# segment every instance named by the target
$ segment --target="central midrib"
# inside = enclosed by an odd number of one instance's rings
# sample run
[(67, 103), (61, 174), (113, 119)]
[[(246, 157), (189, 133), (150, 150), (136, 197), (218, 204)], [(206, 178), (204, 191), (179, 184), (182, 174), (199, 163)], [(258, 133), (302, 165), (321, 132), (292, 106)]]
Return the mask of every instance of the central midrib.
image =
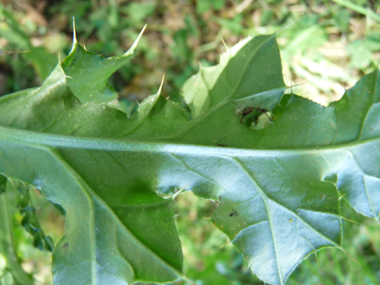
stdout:
[(187, 144), (174, 143), (170, 141), (164, 142), (157, 142), (111, 139), (88, 138), (58, 135), (54, 134), (47, 134), (26, 130), (13, 128), (0, 125), (0, 140), (2, 140), (29, 145), (34, 145), (47, 146), (61, 148), (75, 148), (111, 151), (118, 151), (141, 152), (146, 151), (152, 153), (157, 153), (168, 152), (182, 154), (193, 154), (209, 156), (224, 156), (228, 157), (235, 156), (242, 157), (257, 156), (261, 157), (268, 156), (296, 155), (299, 154), (314, 154), (347, 150), (360, 146), (376, 142), (380, 142), (380, 137), (377, 137), (361, 141), (352, 141), (337, 145), (319, 146), (289, 149), (244, 149), (224, 147), (207, 146), (203, 146)]

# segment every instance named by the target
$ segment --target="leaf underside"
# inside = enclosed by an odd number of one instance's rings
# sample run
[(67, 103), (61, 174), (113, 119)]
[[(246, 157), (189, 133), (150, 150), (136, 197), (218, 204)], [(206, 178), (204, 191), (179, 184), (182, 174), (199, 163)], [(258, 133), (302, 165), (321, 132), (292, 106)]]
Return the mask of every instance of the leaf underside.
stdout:
[[(183, 95), (191, 113), (156, 93), (144, 100), (135, 114), (130, 118), (111, 103), (114, 98), (106, 82), (107, 77), (132, 54), (133, 50), (120, 58), (104, 59), (86, 51), (76, 43), (68, 57), (57, 66), (40, 88), (25, 90), (0, 98), (0, 173), (10, 178), (19, 179), (40, 189), (50, 201), (61, 205), (66, 210), (66, 234), (56, 246), (53, 255), (54, 284), (129, 284), (137, 281), (167, 282), (182, 278), (182, 251), (175, 224), (171, 198), (166, 200), (155, 193), (170, 194), (183, 187), (201, 197), (220, 201), (211, 221), (225, 233), (247, 260), (252, 271), (266, 283), (283, 285), (297, 265), (310, 254), (327, 247), (341, 248), (342, 236), (340, 206), (342, 195), (356, 211), (379, 221), (380, 203), (380, 83), (378, 70), (367, 75), (344, 94), (343, 98), (326, 108), (296, 95), (282, 95), (286, 88), (282, 75), (281, 59), (274, 34), (246, 39), (222, 55), (220, 65), (203, 68), (184, 85)], [(244, 111), (250, 108), (250, 112), (242, 118)], [(90, 85), (92, 73), (96, 80)]]

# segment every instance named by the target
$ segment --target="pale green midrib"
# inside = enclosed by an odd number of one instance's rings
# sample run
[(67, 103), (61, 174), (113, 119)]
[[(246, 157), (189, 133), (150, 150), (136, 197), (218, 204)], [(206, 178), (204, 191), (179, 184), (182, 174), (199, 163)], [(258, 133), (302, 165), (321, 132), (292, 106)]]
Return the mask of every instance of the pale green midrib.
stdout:
[(90, 220), (91, 218), (90, 224), (91, 232), (94, 234), (91, 234), (91, 249), (92, 247), (91, 254), (91, 281), (93, 285), (96, 285), (96, 242), (94, 238), (95, 230), (95, 219), (94, 202), (91, 195), (87, 189), (90, 189), (83, 180), (72, 168), (68, 166), (68, 164), (60, 155), (56, 150), (49, 147), (39, 147), (51, 155), (72, 177), (76, 183), (85, 195), (90, 209)]
[[(61, 165), (62, 165), (73, 178), (86, 195), (92, 201), (92, 197), (96, 199), (111, 215), (118, 225), (138, 244), (144, 248), (150, 254), (162, 264), (170, 269), (183, 279), (188, 279), (184, 275), (171, 265), (169, 264), (159, 256), (142, 242), (133, 234), (131, 233), (114, 213), (113, 211), (96, 193), (85, 181), (70, 165), (54, 150), (49, 147), (42, 146), (44, 147), (35, 146), (50, 153), (57, 161)], [(94, 254), (95, 258), (93, 258), (93, 266), (97, 265), (96, 264), (96, 256), (95, 252), (96, 248), (95, 245), (96, 241), (93, 241), (95, 247)], [(95, 214), (94, 208), (91, 211), (91, 216), (94, 217), (92, 220), (95, 222), (94, 212)], [(95, 226), (91, 222), (93, 232), (95, 233)], [(93, 267), (93, 274), (96, 274), (96, 267)], [(91, 235), (92, 241), (94, 236), (95, 235)], [(93, 206), (93, 201), (91, 205)]]
[[(271, 39), (276, 37), (276, 34), (272, 34), (252, 52), (247, 62), (242, 71), (239, 79), (232, 91), (224, 99), (214, 106), (209, 109), (204, 113), (192, 120), (181, 129), (172, 135), (167, 137), (167, 139), (173, 139), (179, 137), (185, 133), (195, 125), (201, 122), (215, 112), (224, 105), (228, 103), (230, 98), (234, 95), (236, 91), (240, 86), (242, 80), (243, 80), (245, 73), (249, 66), (252, 59), (263, 46), (268, 43)], [(225, 65), (223, 71), (219, 74), (221, 74), (225, 71), (229, 64), (229, 62)], [(232, 59), (229, 57), (229, 61)], [(216, 82), (213, 87), (215, 86)]]
[(269, 225), (271, 232), (272, 238), (275, 254), (276, 262), (278, 270), (277, 270), (280, 283), (282, 285), (284, 284), (283, 281), (281, 269), (279, 262), (278, 252), (276, 240), (274, 236), (274, 231), (273, 224), (271, 216), (271, 211), (267, 201), (268, 197), (258, 184), (257, 184), (255, 180), (250, 174), (242, 163), (235, 157), (231, 159), (238, 165), (238, 166), (246, 175), (251, 182), (255, 187), (260, 194), (265, 206), (267, 214)]
[(0, 140), (2, 140), (29, 145), (37, 145), (50, 147), (92, 149), (94, 150), (139, 152), (144, 151), (161, 153), (166, 152), (203, 155), (210, 156), (237, 156), (241, 157), (248, 156), (260, 156), (258, 157), (304, 154), (315, 154), (348, 150), (352, 148), (376, 142), (380, 142), (380, 137), (377, 137), (365, 140), (357, 141), (356, 140), (338, 145), (317, 147), (309, 147), (282, 149), (247, 149), (207, 146), (202, 146), (187, 144), (181, 144), (170, 141), (157, 143), (158, 142), (141, 141), (131, 140), (88, 138), (68, 136), (52, 134), (46, 134), (22, 129), (18, 129), (0, 125)]

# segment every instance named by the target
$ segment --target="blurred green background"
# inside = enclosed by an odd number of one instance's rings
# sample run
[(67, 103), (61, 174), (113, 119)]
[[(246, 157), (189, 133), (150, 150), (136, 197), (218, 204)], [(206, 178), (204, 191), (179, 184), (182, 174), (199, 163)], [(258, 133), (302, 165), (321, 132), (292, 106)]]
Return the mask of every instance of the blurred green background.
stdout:
[[(183, 104), (180, 94), (181, 87), (188, 77), (197, 72), (199, 65), (206, 66), (217, 64), (220, 53), (226, 50), (222, 40), (230, 47), (247, 36), (272, 33), (284, 28), (278, 35), (286, 84), (295, 86), (297, 93), (321, 103), (336, 100), (362, 76), (377, 67), (380, 59), (380, 0), (371, 0), (298, 1), (294, 0), (234, 0), (130, 1), (116, 0), (66, 1), (0, 0), (0, 95), (40, 85), (58, 61), (58, 56), (65, 57), (71, 49), (73, 31), (72, 18), (75, 17), (77, 37), (80, 44), (85, 45), (87, 50), (107, 56), (123, 54), (131, 45), (145, 24), (148, 26), (139, 44), (136, 57), (112, 76), (110, 82), (133, 111), (137, 103), (150, 94), (156, 93), (164, 73), (163, 95)], [(222, 233), (215, 228), (208, 220), (216, 206), (214, 202), (197, 198), (189, 192), (176, 197), (175, 204), (176, 218), (185, 256), (185, 273), (198, 284), (264, 284), (249, 272), (247, 264)], [(359, 223), (344, 221), (344, 248), (359, 264), (354, 262), (342, 252), (332, 249), (320, 251), (303, 262), (290, 277), (288, 284), (380, 284), (380, 227), (372, 220), (359, 216), (342, 200), (342, 215)], [(51, 284), (51, 253), (33, 248), (33, 233), (25, 231), (20, 225), (25, 217), (20, 196), (10, 190), (8, 200), (19, 213), (13, 217), (17, 252), (23, 260), (23, 268), (34, 275), (37, 284)], [(64, 233), (64, 218), (61, 210), (48, 202), (38, 191), (31, 189), (29, 195), (42, 228), (56, 243)], [(0, 277), (9, 274), (0, 259)], [(10, 278), (0, 278), (0, 284), (13, 284)]]

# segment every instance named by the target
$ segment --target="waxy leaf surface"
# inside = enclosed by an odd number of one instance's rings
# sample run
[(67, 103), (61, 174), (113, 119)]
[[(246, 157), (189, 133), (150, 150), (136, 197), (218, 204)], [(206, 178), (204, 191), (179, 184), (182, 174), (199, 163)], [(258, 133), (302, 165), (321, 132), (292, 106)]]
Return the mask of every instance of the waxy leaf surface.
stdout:
[[(342, 238), (340, 201), (343, 194), (355, 210), (379, 221), (380, 192), (380, 90), (377, 70), (366, 76), (337, 102), (327, 108), (295, 95), (282, 95), (286, 88), (283, 80), (280, 55), (274, 34), (246, 39), (224, 54), (219, 65), (202, 69), (184, 85), (183, 96), (190, 109), (190, 114), (177, 104), (157, 94), (146, 98), (131, 118), (108, 103), (108, 91), (96, 84), (89, 86), (87, 77), (82, 76), (78, 59), (85, 58), (100, 73), (109, 61), (94, 57), (77, 44), (70, 55), (58, 65), (40, 88), (26, 90), (0, 98), (0, 173), (10, 178), (17, 178), (38, 188), (52, 201), (61, 205), (66, 211), (66, 234), (56, 247), (53, 256), (54, 284), (128, 284), (136, 281), (167, 282), (182, 278), (182, 256), (180, 243), (175, 226), (171, 199), (164, 199), (155, 193), (171, 194), (183, 187), (201, 197), (220, 201), (212, 219), (213, 223), (225, 233), (247, 260), (253, 272), (264, 281), (271, 284), (284, 284), (295, 267), (310, 254), (326, 247), (341, 247)], [(95, 89), (97, 100), (89, 99)], [(112, 59), (117, 63), (124, 57)]]

